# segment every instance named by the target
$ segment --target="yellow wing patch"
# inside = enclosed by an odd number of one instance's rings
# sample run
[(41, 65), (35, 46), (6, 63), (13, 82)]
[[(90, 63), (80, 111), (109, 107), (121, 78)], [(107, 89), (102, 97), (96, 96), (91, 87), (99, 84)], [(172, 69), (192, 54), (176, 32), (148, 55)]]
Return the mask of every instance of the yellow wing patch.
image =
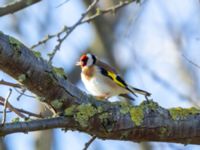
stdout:
[(111, 78), (112, 78), (113, 81), (122, 87), (126, 88), (126, 83), (118, 76), (116, 74), (112, 72), (107, 71), (107, 75)]

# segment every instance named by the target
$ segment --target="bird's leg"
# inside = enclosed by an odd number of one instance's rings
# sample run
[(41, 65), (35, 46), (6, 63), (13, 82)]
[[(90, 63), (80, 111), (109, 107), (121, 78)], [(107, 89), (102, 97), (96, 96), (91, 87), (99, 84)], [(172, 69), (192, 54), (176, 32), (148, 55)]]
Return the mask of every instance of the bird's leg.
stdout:
[(127, 94), (122, 94), (118, 95), (126, 99), (133, 101), (135, 101), (135, 99), (129, 95)]
[(145, 95), (145, 98), (148, 103), (151, 101), (148, 97), (149, 96)]

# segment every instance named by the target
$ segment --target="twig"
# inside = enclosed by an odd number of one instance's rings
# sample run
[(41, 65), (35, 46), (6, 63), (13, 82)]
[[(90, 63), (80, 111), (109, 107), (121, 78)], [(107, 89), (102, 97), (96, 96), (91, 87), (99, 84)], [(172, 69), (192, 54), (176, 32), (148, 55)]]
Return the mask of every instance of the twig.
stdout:
[[(8, 102), (7, 103), (7, 108), (11, 109), (9, 110), (15, 113), (20, 117), (25, 119), (29, 118), (27, 117), (26, 116), (22, 114)], [(2, 102), (3, 98), (2, 100), (1, 98), (0, 105), (4, 105), (5, 100), (3, 101)]]
[(60, 7), (68, 2), (69, 2), (69, 0), (65, 0), (65, 1), (59, 4), (56, 8)]
[[(14, 112), (19, 116), (26, 119), (28, 118), (26, 116), (22, 114), (18, 111), (7, 101), (6, 108), (8, 108), (13, 112)], [(5, 108), (5, 104), (6, 100), (2, 97), (0, 97), (0, 103), (2, 106), (3, 104)]]
[(14, 108), (20, 112), (27, 114), (27, 115), (39, 118), (46, 118), (41, 114), (39, 114), (33, 113), (23, 109), (16, 108)]
[(57, 36), (58, 40), (57, 39), (58, 43), (54, 48), (51, 54), (50, 55), (48, 63), (51, 63), (53, 58), (54, 58), (54, 57), (56, 53), (60, 48), (63, 42), (72, 32), (77, 26), (81, 24), (82, 20), (85, 18), (92, 8), (96, 5), (99, 0), (95, 0), (90, 4), (92, 5), (89, 5), (85, 13), (83, 13), (78, 21), (71, 27), (66, 28), (65, 26), (64, 30), (66, 31), (66, 35), (65, 33), (64, 37), (61, 38), (61, 34), (60, 34)]
[(195, 63), (184, 55), (184, 54), (181, 55), (190, 63), (196, 67), (200, 69), (200, 66), (199, 65)]
[[(25, 94), (26, 90), (22, 85), (17, 83), (13, 83), (5, 81), (3, 80), (4, 79), (0, 80), (0, 86), (1, 84), (4, 85), (14, 87), (17, 92), (21, 94), (17, 97), (17, 100), (21, 100), (20, 99), (23, 95), (28, 97), (35, 98), (34, 96), (29, 95)], [(22, 88), (22, 92), (19, 91), (15, 88)]]
[(4, 102), (3, 115), (2, 121), (2, 125), (4, 125), (6, 120), (6, 111), (8, 100), (10, 97), (12, 93), (12, 89), (9, 89), (9, 93), (7, 97)]
[[(30, 118), (28, 117), (21, 113), (24, 113), (30, 116), (36, 117), (39, 118), (44, 118), (41, 114), (37, 114), (27, 111), (26, 110), (17, 108), (13, 106), (8, 102), (7, 103), (7, 108), (11, 109), (9, 110), (15, 113), (20, 117), (26, 119)], [(4, 105), (5, 99), (1, 97), (0, 98), (0, 105)]]
[(112, 12), (115, 12), (119, 9), (137, 0), (127, 0), (125, 1), (121, 1), (116, 5), (113, 6), (106, 9), (102, 9), (98, 8), (95, 14), (82, 21), (81, 24), (84, 23), (89, 22), (104, 14)]
[(25, 95), (26, 89), (22, 89), (22, 91), (17, 91), (19, 90), (15, 89), (19, 94), (18, 98), (17, 96), (17, 101), (19, 101), (22, 96)]
[(85, 144), (85, 148), (84, 146), (83, 150), (87, 150), (92, 143), (97, 137), (98, 136), (94, 136), (86, 143)]
[(42, 44), (44, 44), (49, 40), (53, 38), (57, 37), (63, 33), (66, 32), (66, 28), (68, 27), (64, 26), (62, 30), (55, 34), (45, 36), (42, 40), (38, 41), (39, 42), (35, 44), (30, 47), (30, 49), (33, 49), (37, 47)]
[(0, 84), (3, 85), (9, 86), (17, 88), (22, 88), (22, 85), (21, 84), (13, 83), (5, 81), (2, 79), (1, 81), (0, 79)]
[(31, 95), (25, 94), (26, 90), (27, 89), (23, 89), (22, 92), (15, 88), (15, 91), (19, 93), (20, 94), (17, 98), (18, 102), (22, 96), (24, 96), (32, 98), (36, 98), (36, 97)]
[[(84, 21), (82, 18), (81, 22), (79, 22), (82, 17), (81, 17), (77, 23), (79, 24), (76, 25), (75, 23), (76, 27), (79, 25), (80, 25), (84, 23), (90, 22), (103, 14), (109, 13), (111, 12), (115, 12), (119, 9), (137, 0), (127, 0), (122, 2), (121, 2), (118, 4), (114, 6), (110, 7), (106, 9), (97, 9), (97, 12), (93, 15), (92, 16), (87, 18)], [(37, 43), (32, 46), (31, 49), (33, 49), (37, 47), (42, 44), (45, 44), (47, 41), (56, 37), (58, 37), (58, 41), (59, 39), (59, 37), (65, 32), (67, 36), (70, 35), (66, 32), (69, 32), (69, 29), (73, 27), (74, 26), (67, 28), (65, 25), (64, 28), (62, 30), (55, 34), (49, 35), (48, 35)], [(86, 15), (84, 12), (83, 16), (85, 14), (85, 18), (88, 13), (86, 10)], [(89, 11), (93, 8), (89, 7), (91, 8), (88, 7), (90, 9)], [(74, 29), (71, 31), (72, 32)]]
[(9, 4), (2, 7), (0, 7), (0, 16), (3, 16), (9, 14), (14, 13), (20, 10), (36, 3), (42, 1), (40, 0), (28, 0), (30, 1), (26, 0), (19, 0), (21, 1), (16, 1), (9, 3)]
[[(12, 87), (14, 87), (17, 92), (21, 94), (17, 97), (17, 100), (19, 100), (23, 95), (28, 97), (35, 98), (34, 96), (29, 95), (25, 94), (26, 90), (22, 85), (17, 83), (13, 83), (6, 81), (2, 79), (1, 81), (0, 79), (0, 85), (4, 85)], [(22, 92), (19, 91), (15, 88), (22, 88)]]

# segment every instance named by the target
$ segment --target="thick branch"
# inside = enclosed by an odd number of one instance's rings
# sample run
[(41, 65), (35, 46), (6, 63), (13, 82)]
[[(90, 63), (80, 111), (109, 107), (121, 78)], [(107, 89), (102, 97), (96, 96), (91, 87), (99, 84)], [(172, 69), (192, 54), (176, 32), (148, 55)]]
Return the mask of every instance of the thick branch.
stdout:
[(140, 125), (135, 125), (133, 121), (128, 113), (122, 113), (122, 109), (118, 105), (110, 106), (106, 113), (97, 113), (85, 122), (86, 124), (80, 125), (80, 120), (77, 120), (77, 116), (78, 116), (80, 112), (74, 112), (72, 116), (52, 118), (50, 119), (36, 120), (28, 122), (9, 123), (0, 128), (0, 135), (4, 136), (11, 133), (22, 132), (26, 133), (32, 131), (43, 130), (57, 128), (63, 128), (67, 130), (72, 129), (86, 132), (92, 135), (95, 135), (99, 137), (104, 139), (125, 140), (129, 140), (138, 142), (145, 141), (153, 141), (172, 142), (188, 144), (200, 144), (200, 115), (190, 115), (185, 118), (180, 118), (174, 121), (170, 116), (168, 111), (158, 106), (156, 109), (152, 109), (151, 105), (156, 103), (151, 103), (149, 104), (142, 104), (138, 107), (144, 107), (144, 119)]
[(41, 58), (34, 56), (34, 53), (17, 40), (0, 32), (0, 69), (19, 81), (31, 91), (41, 97), (40, 99), (52, 106), (54, 110), (63, 114), (67, 118), (59, 118), (33, 121), (29, 122), (21, 123), (6, 124), (0, 128), (0, 133), (2, 136), (10, 133), (21, 132), (25, 132), (46, 129), (57, 127), (76, 130), (83, 131), (101, 138), (136, 141), (159, 141), (168, 142), (185, 143), (200, 144), (200, 111), (194, 108), (190, 109), (183, 109), (179, 108), (167, 110), (159, 106), (155, 102), (143, 103), (139, 106), (132, 106), (125, 103), (113, 103), (98, 101), (82, 92), (59, 74), (55, 72), (52, 66), (48, 65), (48, 63)]
[(72, 103), (78, 102), (76, 96), (74, 96), (78, 94), (80, 98), (83, 93), (75, 87), (69, 82), (63, 78), (56, 74), (55, 69), (40, 57), (35, 57), (34, 53), (26, 47), (21, 43), (15, 39), (7, 36), (0, 32), (0, 68), (5, 72), (10, 75), (23, 84), (31, 91), (37, 94), (40, 98), (40, 99), (50, 104), (50, 106), (52, 101), (62, 99), (68, 100), (66, 101), (63, 100), (63, 107), (61, 108), (56, 108), (56, 110), (63, 110), (63, 108), (68, 106)]
[(16, 1), (7, 5), (6, 5), (2, 7), (0, 7), (0, 16), (3, 16), (9, 14), (14, 13), (20, 10), (36, 3), (42, 1), (40, 0), (19, 0), (21, 1)]

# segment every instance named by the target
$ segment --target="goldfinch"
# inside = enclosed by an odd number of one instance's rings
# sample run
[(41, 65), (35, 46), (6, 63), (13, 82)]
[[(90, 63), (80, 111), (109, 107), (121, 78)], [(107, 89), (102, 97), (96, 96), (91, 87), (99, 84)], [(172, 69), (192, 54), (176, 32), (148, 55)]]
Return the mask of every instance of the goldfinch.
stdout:
[(75, 64), (81, 67), (81, 78), (87, 90), (94, 96), (100, 99), (107, 99), (113, 96), (121, 96), (128, 97), (127, 94), (133, 94), (137, 97), (136, 93), (141, 94), (147, 97), (151, 95), (150, 93), (133, 87), (127, 84), (113, 68), (98, 59), (95, 55), (89, 53), (81, 56), (79, 61)]

